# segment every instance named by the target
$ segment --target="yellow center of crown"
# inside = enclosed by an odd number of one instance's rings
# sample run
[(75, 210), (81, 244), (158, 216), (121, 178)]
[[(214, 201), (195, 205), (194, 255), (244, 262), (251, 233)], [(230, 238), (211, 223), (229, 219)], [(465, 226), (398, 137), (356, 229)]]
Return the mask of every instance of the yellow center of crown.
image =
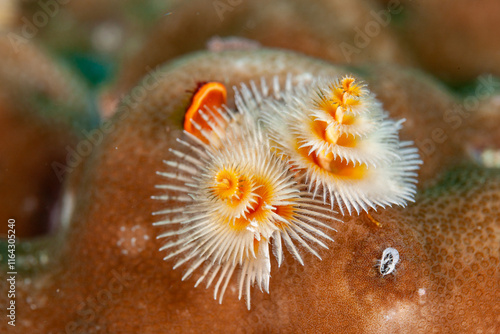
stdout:
[[(360, 102), (359, 98), (362, 93), (362, 86), (358, 84), (354, 78), (350, 77), (345, 77), (336, 85), (332, 85), (330, 98), (328, 101), (332, 106), (323, 109), (331, 114), (336, 120), (338, 122), (342, 124), (351, 124), (354, 120), (352, 115), (346, 114), (346, 111), (350, 111), (354, 107), (358, 106)], [(324, 102), (320, 105), (325, 106)]]
[(239, 174), (237, 171), (229, 169), (223, 169), (217, 173), (215, 180), (215, 184), (213, 188), (213, 191), (216, 197), (223, 201), (226, 201), (227, 205), (234, 207), (238, 205), (243, 201), (247, 199), (250, 194), (251, 190), (251, 181)]

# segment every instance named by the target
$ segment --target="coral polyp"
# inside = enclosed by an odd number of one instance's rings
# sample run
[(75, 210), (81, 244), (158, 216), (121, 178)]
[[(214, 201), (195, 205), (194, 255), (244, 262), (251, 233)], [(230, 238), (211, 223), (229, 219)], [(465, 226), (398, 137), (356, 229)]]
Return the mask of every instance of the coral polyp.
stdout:
[(399, 132), (402, 122), (389, 119), (382, 106), (369, 91), (365, 84), (350, 76), (339, 79), (320, 79), (306, 88), (295, 89), (282, 95), (282, 100), (267, 100), (266, 107), (262, 108), (263, 118), (276, 149), (289, 160), (294, 169), (299, 170), (314, 195), (321, 193), (324, 201), (329, 200), (332, 207), (336, 202), (342, 212), (345, 205), (350, 215), (353, 209), (357, 212), (391, 204), (404, 205), (413, 199), (416, 189), (416, 171), (420, 162), (416, 148), (411, 147), (411, 142), (399, 142)]
[(169, 171), (157, 173), (168, 180), (167, 184), (156, 186), (167, 193), (154, 198), (168, 201), (167, 209), (153, 213), (157, 215), (166, 215), (164, 219), (153, 224), (168, 227), (167, 231), (157, 237), (170, 239), (161, 249), (169, 252), (164, 259), (179, 258), (174, 269), (185, 263), (189, 263), (183, 279), (189, 277), (199, 266), (206, 266), (195, 285), (205, 282), (208, 288), (218, 276), (215, 286), (214, 296), (220, 303), (235, 268), (240, 267), (239, 296), (245, 295), (250, 309), (250, 287), (255, 284), (268, 293), (271, 266), (270, 251), (271, 245), (279, 266), (283, 259), (282, 242), (300, 263), (304, 263), (296, 243), (320, 258), (319, 254), (310, 244), (328, 248), (322, 240), (332, 240), (323, 230), (332, 229), (331, 222), (335, 220), (330, 209), (312, 197), (294, 178), (293, 174), (289, 172), (289, 165), (271, 150), (268, 140), (249, 115), (236, 115), (230, 112), (225, 116), (230, 120), (224, 129), (204, 124), (210, 129), (199, 133), (205, 136), (201, 138), (184, 131), (186, 138), (178, 140), (184, 150), (170, 150), (175, 159), (164, 161)]

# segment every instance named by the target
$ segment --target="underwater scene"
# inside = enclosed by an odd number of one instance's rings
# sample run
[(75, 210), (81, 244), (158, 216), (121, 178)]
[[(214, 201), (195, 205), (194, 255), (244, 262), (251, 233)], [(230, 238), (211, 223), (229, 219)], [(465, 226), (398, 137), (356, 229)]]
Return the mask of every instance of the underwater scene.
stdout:
[(272, 0), (0, 0), (0, 169), (0, 333), (82, 334), (106, 333), (500, 333), (500, 2), (496, 0)]

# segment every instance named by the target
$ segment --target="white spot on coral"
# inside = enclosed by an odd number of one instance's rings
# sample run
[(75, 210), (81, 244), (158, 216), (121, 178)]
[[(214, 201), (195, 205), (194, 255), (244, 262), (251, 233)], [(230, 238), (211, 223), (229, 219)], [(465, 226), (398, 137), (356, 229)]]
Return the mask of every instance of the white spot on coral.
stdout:
[(120, 252), (124, 255), (136, 255), (140, 253), (145, 249), (147, 241), (150, 237), (147, 234), (146, 229), (140, 225), (135, 225), (131, 227), (122, 226), (119, 230), (118, 237), (116, 244), (117, 247), (121, 248)]
[(426, 290), (423, 288), (419, 288), (421, 289), (418, 289), (419, 300), (419, 304), (421, 304), (421, 305), (426, 303)]
[[(409, 329), (409, 319), (413, 319), (415, 314), (417, 313), (418, 306), (412, 303), (397, 301), (390, 308), (381, 307), (377, 310), (378, 314), (375, 315), (371, 325), (365, 330), (369, 332), (392, 333), (401, 332), (401, 328)], [(412, 332), (410, 329), (405, 332)]]

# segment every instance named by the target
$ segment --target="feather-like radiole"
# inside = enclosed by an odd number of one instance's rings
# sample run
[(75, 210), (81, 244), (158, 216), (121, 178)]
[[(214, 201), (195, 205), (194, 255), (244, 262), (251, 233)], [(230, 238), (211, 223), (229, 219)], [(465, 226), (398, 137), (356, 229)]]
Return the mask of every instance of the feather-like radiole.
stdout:
[[(180, 149), (171, 149), (171, 160), (164, 161), (167, 171), (157, 172), (168, 181), (156, 187), (166, 192), (153, 198), (166, 201), (166, 209), (153, 213), (164, 218), (153, 225), (165, 227), (165, 231), (156, 238), (168, 240), (160, 250), (168, 252), (164, 259), (177, 258), (174, 269), (186, 263), (187, 269), (182, 279), (188, 277), (200, 267), (204, 267), (195, 285), (205, 282), (207, 287), (215, 283), (214, 296), (220, 303), (235, 269), (239, 270), (239, 297), (245, 296), (250, 309), (250, 287), (255, 284), (268, 293), (271, 266), (270, 255), (271, 246), (279, 266), (283, 260), (282, 243), (298, 261), (303, 264), (298, 245), (320, 258), (313, 245), (328, 248), (325, 241), (332, 240), (323, 230), (331, 228), (332, 222), (338, 220), (332, 216), (333, 212), (320, 201), (314, 200), (305, 187), (298, 184), (289, 169), (289, 165), (271, 149), (268, 139), (258, 126), (256, 120), (247, 112), (235, 114), (229, 110), (213, 110), (205, 107), (205, 125), (194, 123), (198, 136), (185, 131), (183, 139), (178, 139)], [(215, 120), (225, 120), (217, 124)]]
[(412, 142), (399, 142), (399, 132), (403, 121), (394, 121), (388, 118), (381, 105), (368, 90), (365, 84), (349, 76), (334, 80), (320, 79), (314, 83), (282, 94), (280, 99), (268, 99), (262, 103), (261, 114), (265, 125), (275, 149), (281, 153), (300, 174), (314, 196), (320, 195), (325, 202), (329, 200), (332, 206), (337, 203), (341, 211), (346, 207), (349, 214), (354, 210), (358, 213), (363, 210), (396, 204), (404, 206), (408, 201), (413, 201), (416, 190), (416, 171), (421, 163), (416, 148), (412, 147)]

